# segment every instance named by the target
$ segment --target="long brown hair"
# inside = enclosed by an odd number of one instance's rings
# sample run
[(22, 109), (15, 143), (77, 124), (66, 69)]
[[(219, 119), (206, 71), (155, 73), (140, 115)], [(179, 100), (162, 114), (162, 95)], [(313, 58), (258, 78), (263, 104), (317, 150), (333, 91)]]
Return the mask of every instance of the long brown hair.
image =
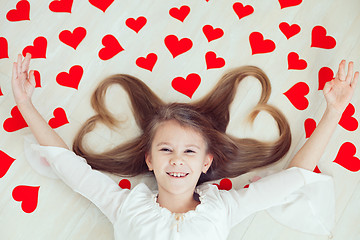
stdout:
[[(169, 120), (175, 120), (184, 126), (190, 127), (200, 132), (206, 141), (209, 151), (214, 157), (212, 164), (206, 174), (201, 174), (198, 184), (227, 177), (232, 178), (248, 172), (257, 168), (266, 166), (278, 161), (288, 152), (291, 142), (291, 135), (289, 125), (284, 115), (275, 107), (267, 104), (271, 91), (270, 81), (265, 73), (256, 66), (243, 66), (231, 70), (223, 76), (212, 90), (200, 100), (188, 103), (165, 103), (148, 87), (140, 80), (133, 76), (125, 74), (118, 74), (110, 76), (101, 82), (92, 96), (91, 103), (97, 114), (86, 121), (81, 128), (75, 138), (73, 145), (73, 151), (86, 159), (93, 169), (100, 170), (126, 177), (132, 177), (149, 172), (145, 159), (145, 155), (150, 149), (155, 132), (160, 123)], [(279, 130), (279, 138), (271, 143), (248, 138), (237, 138), (225, 132), (230, 119), (229, 108), (235, 96), (238, 84), (247, 76), (252, 76), (259, 80), (262, 86), (262, 91), (260, 99), (257, 105), (250, 114), (250, 119), (253, 121), (259, 112), (265, 110), (276, 120)], [(115, 83), (122, 86), (129, 96), (133, 113), (137, 124), (141, 130), (141, 135), (110, 150), (100, 153), (93, 152), (83, 145), (84, 136), (95, 128), (96, 122), (101, 121), (112, 129), (119, 123), (105, 106), (105, 95), (108, 88)]]

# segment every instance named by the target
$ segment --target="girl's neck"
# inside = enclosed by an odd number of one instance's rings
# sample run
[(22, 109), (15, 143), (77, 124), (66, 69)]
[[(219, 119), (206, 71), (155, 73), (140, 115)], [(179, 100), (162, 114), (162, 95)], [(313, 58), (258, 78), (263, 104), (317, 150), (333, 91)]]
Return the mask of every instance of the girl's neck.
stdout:
[(170, 212), (175, 213), (185, 213), (191, 210), (195, 210), (196, 206), (200, 204), (200, 202), (195, 200), (193, 195), (195, 194), (193, 193), (189, 193), (178, 195), (174, 195), (165, 191), (159, 191), (158, 197), (157, 201), (161, 207), (163, 207), (169, 210)]

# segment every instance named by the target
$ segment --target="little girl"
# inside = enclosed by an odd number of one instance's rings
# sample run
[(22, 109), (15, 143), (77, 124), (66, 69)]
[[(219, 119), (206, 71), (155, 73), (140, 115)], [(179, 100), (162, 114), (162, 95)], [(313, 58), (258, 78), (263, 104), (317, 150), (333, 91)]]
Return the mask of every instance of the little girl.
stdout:
[[(318, 162), (346, 107), (350, 103), (359, 75), (358, 71), (353, 75), (353, 62), (349, 63), (347, 75), (344, 60), (340, 63), (336, 78), (325, 84), (324, 93), (327, 103), (326, 111), (312, 135), (294, 157), (286, 169), (251, 183), (249, 188), (228, 191), (220, 190), (214, 185), (206, 182), (227, 177), (235, 177), (260, 167), (264, 167), (281, 159), (287, 152), (290, 146), (291, 138), (288, 122), (278, 109), (267, 104), (270, 94), (270, 83), (264, 72), (253, 66), (239, 67), (224, 75), (212, 91), (200, 100), (188, 104), (178, 103), (165, 104), (143, 82), (132, 76), (121, 74), (111, 76), (100, 83), (92, 98), (92, 105), (97, 114), (89, 119), (81, 128), (75, 139), (72, 152), (55, 131), (51, 129), (32, 104), (31, 98), (35, 85), (34, 72), (29, 70), (31, 55), (27, 54), (24, 61), (19, 53), (17, 62), (13, 66), (12, 88), (16, 103), (37, 141), (26, 154), (30, 163), (37, 171), (49, 176), (56, 175), (74, 190), (90, 200), (106, 215), (113, 225), (115, 239), (226, 239), (231, 228), (253, 213), (264, 209), (278, 221), (294, 229), (309, 233), (330, 235), (334, 222), (334, 197), (332, 177), (312, 172)], [(262, 94), (258, 104), (250, 116), (253, 121), (259, 111), (266, 110), (277, 120), (280, 135), (277, 141), (270, 143), (263, 142), (252, 139), (238, 139), (226, 133), (226, 129), (229, 122), (229, 107), (235, 95), (238, 83), (247, 76), (252, 76), (258, 79), (262, 85)], [(104, 153), (93, 153), (82, 144), (85, 134), (93, 130), (98, 121), (115, 128), (117, 121), (105, 107), (104, 98), (107, 88), (113, 84), (120, 84), (127, 92), (130, 98), (135, 119), (141, 130), (140, 136)], [(121, 188), (110, 178), (98, 170), (129, 177), (150, 172), (156, 177), (158, 190), (150, 190), (144, 183), (140, 183), (131, 190)]]

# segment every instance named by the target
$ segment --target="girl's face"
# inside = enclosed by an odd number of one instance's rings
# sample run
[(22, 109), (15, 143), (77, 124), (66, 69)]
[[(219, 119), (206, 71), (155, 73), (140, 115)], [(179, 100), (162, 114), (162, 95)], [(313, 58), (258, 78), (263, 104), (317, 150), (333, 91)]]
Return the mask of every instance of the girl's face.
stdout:
[(206, 173), (212, 162), (213, 156), (207, 153), (207, 146), (205, 141), (201, 134), (189, 127), (184, 127), (174, 120), (170, 120), (162, 123), (158, 127), (155, 133), (150, 152), (146, 156), (146, 162), (150, 170), (153, 170), (158, 184), (159, 190), (164, 190), (173, 194), (181, 194), (189, 191), (193, 192), (196, 186), (196, 184), (202, 172)]

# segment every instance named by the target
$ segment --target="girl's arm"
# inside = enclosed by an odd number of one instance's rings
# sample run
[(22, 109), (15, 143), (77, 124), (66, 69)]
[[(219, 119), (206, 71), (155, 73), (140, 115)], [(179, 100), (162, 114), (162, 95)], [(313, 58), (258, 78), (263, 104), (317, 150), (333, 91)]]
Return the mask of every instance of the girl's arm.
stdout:
[(32, 103), (31, 97), (35, 88), (35, 82), (34, 71), (32, 70), (28, 73), (30, 64), (31, 54), (27, 53), (25, 58), (22, 62), (22, 56), (20, 53), (18, 56), (17, 63), (13, 63), (12, 82), (12, 86), (14, 98), (19, 110), (27, 123), (33, 134), (37, 140), (40, 145), (45, 146), (51, 146), (60, 147), (68, 149), (68, 147), (60, 136), (50, 127), (42, 116), (41, 116)]
[(348, 68), (348, 72), (346, 75), (345, 68), (346, 61), (342, 59), (336, 77), (331, 81), (326, 83), (323, 92), (327, 102), (327, 107), (323, 116), (318, 125), (310, 137), (294, 157), (287, 168), (298, 167), (313, 171), (324, 152), (325, 149), (339, 122), (343, 112), (348, 105), (353, 95), (354, 90), (358, 80), (359, 72), (356, 72), (353, 78), (353, 62), (349, 62)]

